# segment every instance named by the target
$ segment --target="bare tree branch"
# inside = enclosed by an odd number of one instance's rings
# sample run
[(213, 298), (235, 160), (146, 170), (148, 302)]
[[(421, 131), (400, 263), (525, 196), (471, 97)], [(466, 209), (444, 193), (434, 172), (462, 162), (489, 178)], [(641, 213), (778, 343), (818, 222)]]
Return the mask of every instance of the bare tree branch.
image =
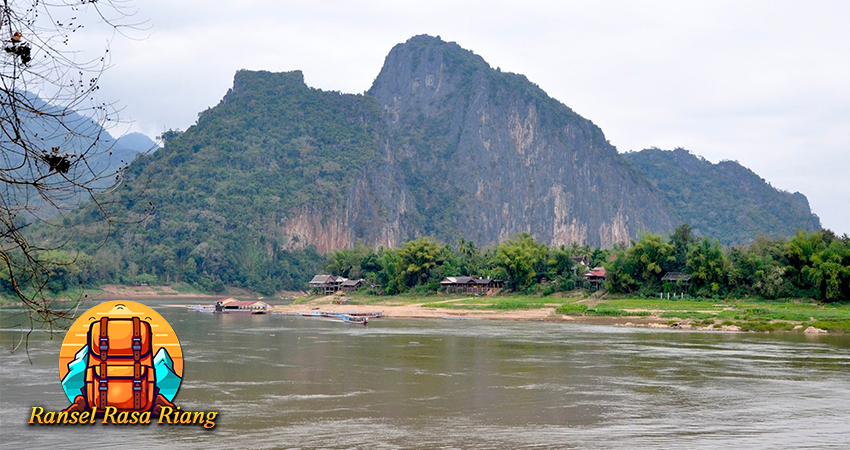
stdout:
[[(114, 142), (106, 131), (118, 124), (119, 111), (113, 104), (99, 102), (96, 95), (101, 77), (110, 64), (109, 47), (93, 58), (71, 44), (78, 32), (91, 25), (124, 35), (126, 29), (138, 29), (144, 25), (132, 21), (136, 11), (131, 3), (120, 0), (3, 0), (0, 20), (0, 146), (0, 288), (14, 293), (28, 311), (21, 320), (22, 329), (45, 326), (50, 330), (59, 328), (74, 316), (82, 295), (69, 304), (57, 305), (44, 295), (52, 272), (59, 267), (72, 265), (76, 261), (57, 257), (55, 250), (64, 248), (75, 235), (92, 232), (82, 229), (70, 230), (64, 215), (84, 203), (93, 204), (104, 224), (100, 236), (105, 239), (119, 219), (103, 196), (120, 184), (127, 160), (116, 170), (110, 162)], [(36, 222), (63, 229), (54, 240), (36, 245), (27, 237), (27, 227)], [(27, 335), (16, 346), (26, 343)]]

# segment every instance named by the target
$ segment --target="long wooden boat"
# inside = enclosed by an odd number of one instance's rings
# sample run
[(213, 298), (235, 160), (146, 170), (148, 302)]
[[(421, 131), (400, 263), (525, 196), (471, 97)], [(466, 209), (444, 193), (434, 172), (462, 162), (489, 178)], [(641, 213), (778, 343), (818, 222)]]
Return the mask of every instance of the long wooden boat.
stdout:
[(368, 319), (367, 317), (359, 316), (354, 316), (346, 314), (342, 316), (342, 318), (345, 323), (358, 324), (367, 325), (368, 323)]
[(380, 312), (353, 312), (349, 313), (345, 313), (348, 315), (354, 317), (380, 318), (382, 317), (382, 313)]
[(191, 305), (187, 306), (187, 309), (194, 311), (207, 312), (211, 312), (215, 311), (215, 306), (213, 305), (202, 305), (198, 304), (200, 305)]
[(315, 311), (306, 312), (300, 313), (301, 316), (308, 317), (328, 318), (342, 321), (346, 323), (359, 324), (367, 324), (369, 318), (374, 318), (381, 317), (382, 313), (353, 313), (337, 312)]

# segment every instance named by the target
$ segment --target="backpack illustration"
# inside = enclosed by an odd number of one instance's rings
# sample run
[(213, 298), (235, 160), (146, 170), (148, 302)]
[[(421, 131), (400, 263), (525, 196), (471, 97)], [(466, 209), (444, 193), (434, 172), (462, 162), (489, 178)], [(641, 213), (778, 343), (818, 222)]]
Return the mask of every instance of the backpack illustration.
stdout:
[(97, 409), (103, 412), (109, 405), (121, 411), (147, 411), (153, 409), (158, 391), (152, 353), (152, 333), (150, 323), (137, 317), (127, 318), (115, 318), (103, 317), (97, 322), (92, 323), (88, 332), (88, 351), (85, 378), (84, 394), (88, 409)]

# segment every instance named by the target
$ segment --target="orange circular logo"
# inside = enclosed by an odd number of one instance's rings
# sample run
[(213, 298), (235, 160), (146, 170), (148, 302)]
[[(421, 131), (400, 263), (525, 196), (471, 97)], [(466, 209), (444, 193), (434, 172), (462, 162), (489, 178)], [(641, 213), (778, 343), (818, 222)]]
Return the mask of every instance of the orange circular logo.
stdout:
[(110, 301), (98, 305), (83, 313), (68, 330), (60, 351), (59, 368), (63, 389), (71, 402), (79, 405), (80, 410), (97, 408), (103, 411), (108, 405), (124, 411), (149, 411), (160, 405), (170, 405), (178, 390), (183, 377), (183, 357), (180, 344), (173, 329), (161, 315), (146, 305), (130, 301)]

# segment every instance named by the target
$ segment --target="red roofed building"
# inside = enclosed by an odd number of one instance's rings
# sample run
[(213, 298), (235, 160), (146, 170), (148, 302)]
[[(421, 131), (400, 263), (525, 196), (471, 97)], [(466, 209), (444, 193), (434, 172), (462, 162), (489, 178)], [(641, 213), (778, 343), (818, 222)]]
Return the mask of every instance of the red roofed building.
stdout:
[(597, 290), (605, 280), (606, 276), (606, 272), (605, 268), (601, 267), (596, 267), (591, 270), (581, 275), (594, 286)]

